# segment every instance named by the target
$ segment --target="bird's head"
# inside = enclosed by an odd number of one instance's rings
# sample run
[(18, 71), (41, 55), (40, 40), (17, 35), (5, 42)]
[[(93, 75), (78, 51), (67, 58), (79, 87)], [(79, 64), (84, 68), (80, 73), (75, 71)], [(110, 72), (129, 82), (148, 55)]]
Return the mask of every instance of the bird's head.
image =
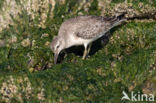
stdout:
[(64, 49), (65, 49), (65, 43), (63, 38), (59, 36), (55, 36), (57, 37), (54, 37), (51, 43), (50, 47), (54, 54), (54, 62), (56, 65), (58, 57), (60, 52)]

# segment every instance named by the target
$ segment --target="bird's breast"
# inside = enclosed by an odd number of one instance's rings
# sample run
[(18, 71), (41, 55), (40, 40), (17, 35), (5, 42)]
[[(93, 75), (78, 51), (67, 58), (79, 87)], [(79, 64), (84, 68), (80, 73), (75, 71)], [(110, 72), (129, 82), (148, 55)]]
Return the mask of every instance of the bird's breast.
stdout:
[(68, 47), (67, 48), (71, 47), (72, 46), (77, 46), (87, 44), (87, 45), (95, 40), (93, 39), (85, 39), (74, 36), (71, 35), (71, 37), (70, 35), (67, 41)]

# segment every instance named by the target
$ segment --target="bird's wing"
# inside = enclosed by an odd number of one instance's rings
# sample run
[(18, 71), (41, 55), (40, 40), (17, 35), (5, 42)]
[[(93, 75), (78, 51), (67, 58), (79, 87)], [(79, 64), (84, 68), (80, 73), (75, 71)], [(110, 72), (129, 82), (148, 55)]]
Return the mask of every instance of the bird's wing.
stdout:
[(107, 32), (113, 27), (119, 25), (124, 21), (125, 21), (125, 19), (121, 19), (117, 17), (111, 17), (111, 18), (99, 16), (91, 16), (86, 19), (89, 19), (82, 22), (81, 23), (77, 29), (75, 33), (76, 35), (77, 36), (84, 39), (90, 39), (103, 36), (106, 32)]
[(78, 37), (80, 37), (84, 39), (90, 39), (96, 37), (105, 30), (105, 27), (101, 27), (101, 25), (89, 24), (90, 23), (86, 24), (85, 24), (77, 29), (77, 31), (75, 32)]
[(81, 24), (77, 29), (75, 33), (76, 35), (77, 36), (84, 39), (90, 39), (94, 38), (99, 37), (101, 36), (109, 30), (111, 26), (111, 22), (109, 22), (113, 20), (109, 18), (106, 18), (94, 16), (89, 18), (88, 19), (88, 20), (82, 22)]

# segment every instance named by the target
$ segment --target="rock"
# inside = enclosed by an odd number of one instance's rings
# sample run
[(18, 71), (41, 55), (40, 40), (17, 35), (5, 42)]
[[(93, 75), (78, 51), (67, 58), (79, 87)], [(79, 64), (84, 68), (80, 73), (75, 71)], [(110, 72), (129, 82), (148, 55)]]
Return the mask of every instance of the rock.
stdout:
[(154, 78), (149, 78), (143, 85), (142, 90), (144, 94), (151, 94), (156, 95), (156, 77), (152, 77)]
[(5, 41), (4, 40), (0, 40), (0, 47), (4, 47), (5, 45)]

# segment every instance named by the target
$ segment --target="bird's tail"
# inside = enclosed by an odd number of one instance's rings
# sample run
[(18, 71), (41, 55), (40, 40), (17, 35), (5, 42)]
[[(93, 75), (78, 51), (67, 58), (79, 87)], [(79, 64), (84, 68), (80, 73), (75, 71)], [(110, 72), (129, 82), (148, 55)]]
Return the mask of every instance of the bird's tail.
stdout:
[(110, 23), (111, 23), (112, 27), (114, 27), (122, 24), (126, 21), (128, 20), (125, 18), (125, 13), (122, 14), (118, 15), (113, 18)]

